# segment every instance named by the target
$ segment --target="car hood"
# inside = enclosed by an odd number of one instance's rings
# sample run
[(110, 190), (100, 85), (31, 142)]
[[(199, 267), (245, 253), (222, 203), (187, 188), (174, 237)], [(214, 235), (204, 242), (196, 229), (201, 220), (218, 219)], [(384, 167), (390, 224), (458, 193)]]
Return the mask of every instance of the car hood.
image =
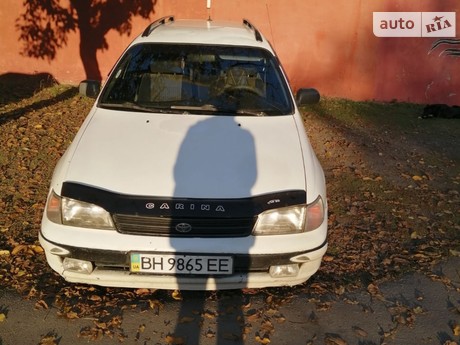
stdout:
[(305, 190), (305, 172), (297, 126), (292, 116), (257, 117), (237, 116), (213, 116), (182, 114), (159, 114), (119, 111), (95, 108), (93, 115), (85, 123), (66, 156), (66, 170), (62, 180), (80, 183), (123, 194), (134, 195), (191, 198), (241, 198), (288, 190)]

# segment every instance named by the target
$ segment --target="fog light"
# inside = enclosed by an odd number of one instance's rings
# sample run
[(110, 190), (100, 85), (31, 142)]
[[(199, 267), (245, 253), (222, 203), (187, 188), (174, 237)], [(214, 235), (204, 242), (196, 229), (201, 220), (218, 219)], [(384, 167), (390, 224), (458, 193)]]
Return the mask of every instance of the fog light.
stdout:
[(63, 262), (64, 271), (65, 270), (70, 271), (78, 273), (91, 274), (92, 270), (93, 272), (93, 267), (92, 263), (88, 261), (71, 258), (65, 258)]
[(297, 264), (290, 264), (286, 265), (281, 265), (271, 266), (269, 270), (269, 273), (272, 278), (291, 277), (297, 276), (297, 275), (299, 271), (299, 265)]

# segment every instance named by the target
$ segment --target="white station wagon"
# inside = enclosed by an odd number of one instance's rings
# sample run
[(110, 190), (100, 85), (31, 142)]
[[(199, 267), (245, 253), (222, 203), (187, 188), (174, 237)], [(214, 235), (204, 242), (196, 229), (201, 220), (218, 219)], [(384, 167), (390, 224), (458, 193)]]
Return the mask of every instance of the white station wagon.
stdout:
[(327, 248), (327, 204), (324, 174), (306, 135), (298, 105), (317, 102), (320, 96), (315, 89), (300, 89), (294, 98), (278, 59), (270, 44), (248, 20), (239, 23), (199, 20), (176, 20), (171, 16), (158, 19), (130, 44), (114, 67), (101, 91), (97, 82), (81, 82), (80, 93), (98, 98), (72, 143), (55, 168), (39, 235), (49, 265), (68, 281), (114, 287), (201, 290), (248, 288), (302, 284), (318, 270)]

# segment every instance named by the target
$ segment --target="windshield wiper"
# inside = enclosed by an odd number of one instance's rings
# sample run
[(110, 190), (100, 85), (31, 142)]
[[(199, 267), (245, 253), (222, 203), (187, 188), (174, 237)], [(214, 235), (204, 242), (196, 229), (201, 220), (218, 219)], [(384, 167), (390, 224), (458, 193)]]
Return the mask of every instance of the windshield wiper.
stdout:
[(258, 116), (266, 116), (267, 114), (263, 111), (257, 111), (242, 109), (240, 109), (236, 111), (237, 114), (242, 115)]
[(171, 109), (177, 110), (190, 111), (206, 111), (215, 112), (219, 110), (213, 105), (209, 104), (205, 104), (205, 105), (198, 106), (186, 105), (175, 105), (171, 106)]
[(132, 102), (126, 102), (122, 103), (100, 103), (99, 106), (103, 108), (114, 109), (132, 110), (152, 113), (153, 112), (167, 113), (170, 108), (168, 107), (148, 107), (142, 106)]

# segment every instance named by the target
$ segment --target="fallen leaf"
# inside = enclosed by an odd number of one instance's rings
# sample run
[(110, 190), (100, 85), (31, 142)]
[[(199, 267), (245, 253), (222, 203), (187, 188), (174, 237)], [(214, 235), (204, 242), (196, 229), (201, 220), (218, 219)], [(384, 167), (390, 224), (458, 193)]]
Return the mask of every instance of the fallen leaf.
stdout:
[(177, 337), (171, 334), (167, 334), (169, 335), (166, 335), (165, 339), (168, 344), (177, 345), (181, 345), (185, 344), (185, 339), (182, 337)]
[(338, 335), (327, 335), (325, 339), (325, 344), (328, 345), (348, 345), (348, 343)]
[(247, 309), (251, 308), (252, 305), (250, 301), (249, 301), (245, 304), (243, 304), (242, 309), (245, 310), (249, 310)]
[(216, 317), (216, 313), (208, 310), (206, 310), (203, 314), (204, 317), (208, 319), (214, 319)]
[(460, 336), (460, 324), (456, 324), (453, 328), (453, 332), (455, 336)]
[(413, 311), (415, 314), (420, 314), (424, 312), (423, 308), (419, 306), (418, 306), (414, 308)]
[(32, 245), (34, 246), (31, 246), (32, 251), (37, 254), (40, 254), (44, 252), (43, 248), (40, 246)]
[(250, 310), (249, 310), (246, 316), (246, 320), (249, 322), (253, 322), (257, 320), (259, 320), (260, 316), (256, 309), (252, 309)]
[(21, 245), (17, 245), (11, 252), (12, 255), (16, 255), (16, 254), (20, 253), (20, 252), (28, 249), (28, 246), (23, 244), (19, 244)]
[(66, 312), (66, 317), (69, 319), (75, 319), (79, 318), (78, 314), (75, 312), (71, 311), (67, 313)]
[(325, 311), (329, 310), (332, 306), (332, 303), (330, 302), (321, 302), (316, 304), (316, 310), (319, 311)]
[(279, 312), (278, 309), (272, 307), (268, 307), (265, 311), (264, 309), (264, 315), (270, 317), (268, 316), (272, 316), (278, 313)]
[(95, 324), (97, 328), (102, 329), (106, 329), (107, 327), (107, 323), (105, 322), (94, 321), (94, 325)]
[(2, 322), (6, 320), (6, 315), (4, 313), (0, 313), (0, 322)]
[(403, 315), (397, 315), (393, 317), (393, 320), (398, 323), (404, 325), (407, 323), (406, 317)]
[(444, 343), (442, 344), (445, 345), (458, 345), (458, 343), (454, 341), (448, 340)]
[(412, 240), (413, 239), (419, 239), (421, 238), (417, 232), (418, 231), (413, 231), (410, 236)]
[(363, 338), (368, 336), (368, 333), (361, 328), (357, 326), (353, 326), (352, 328), (356, 335), (360, 337), (364, 337)]
[(178, 301), (182, 300), (182, 298), (181, 294), (179, 290), (174, 290), (172, 293), (172, 298), (175, 300), (180, 300)]
[(102, 301), (102, 297), (101, 297), (97, 295), (91, 295), (89, 298), (89, 300), (94, 301)]
[(256, 342), (260, 343), (261, 344), (266, 345), (270, 343), (271, 342), (269, 336), (265, 334), (266, 335), (261, 336), (258, 334), (256, 334), (255, 338)]
[(47, 334), (47, 335), (43, 337), (40, 341), (39, 345), (58, 345), (58, 340), (56, 336), (57, 335), (51, 334)]
[(26, 275), (26, 271), (22, 270), (21, 270), (17, 272), (16, 275), (17, 277), (21, 277), (25, 275)]
[(339, 287), (335, 289), (335, 293), (338, 295), (343, 295), (345, 292), (345, 286), (342, 285), (340, 286)]
[(160, 308), (161, 304), (158, 300), (148, 300), (150, 308), (153, 309), (155, 309)]
[(262, 322), (261, 329), (262, 331), (270, 333), (273, 332), (274, 328), (274, 327), (271, 321), (269, 320), (265, 320)]
[(150, 294), (150, 289), (144, 288), (140, 288), (135, 290), (135, 294), (138, 295), (143, 296), (141, 295), (146, 295)]
[(210, 329), (208, 329), (205, 333), (206, 338), (211, 338), (215, 337), (215, 334), (217, 334)]
[(286, 318), (282, 315), (275, 315), (274, 317), (276, 321), (276, 322), (281, 324), (285, 322), (286, 320)]
[(40, 300), (36, 302), (35, 307), (37, 309), (47, 309), (49, 308), (47, 303), (43, 300)]
[(179, 323), (190, 323), (192, 322), (196, 320), (194, 319), (196, 318), (192, 317), (184, 316), (186, 317), (182, 317), (179, 321)]
[(368, 285), (367, 289), (370, 294), (374, 297), (380, 300), (384, 300), (384, 298), (379, 289), (376, 285), (371, 283), (371, 284)]
[(249, 334), (251, 332), (252, 326), (249, 324), (247, 324), (247, 326), (246, 324), (242, 330), (242, 334), (245, 335)]

